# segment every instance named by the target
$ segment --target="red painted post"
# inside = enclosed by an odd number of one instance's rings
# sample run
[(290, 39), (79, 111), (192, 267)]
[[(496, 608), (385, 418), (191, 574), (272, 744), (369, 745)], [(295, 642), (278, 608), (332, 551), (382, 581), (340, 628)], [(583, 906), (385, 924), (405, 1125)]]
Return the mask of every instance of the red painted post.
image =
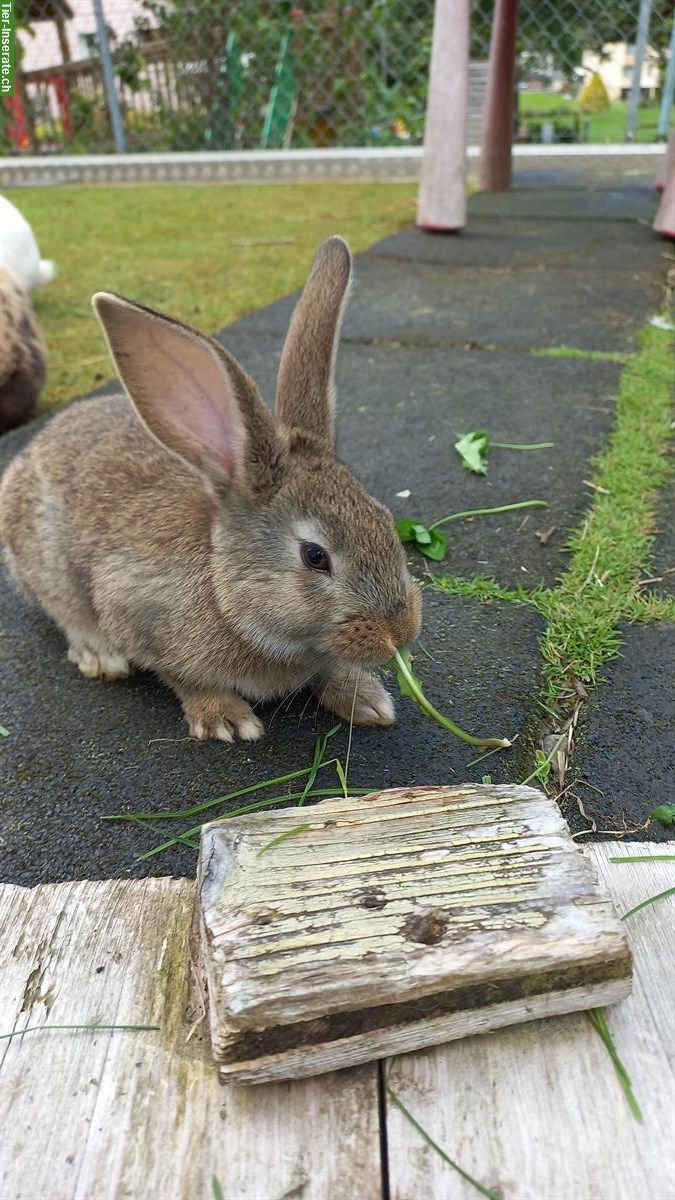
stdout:
[(675, 169), (675, 128), (671, 133), (664, 153), (660, 161), (659, 169), (657, 175), (654, 186), (657, 191), (663, 192), (667, 181), (671, 171)]
[(675, 239), (675, 162), (670, 170), (670, 174), (665, 184), (659, 207), (653, 226), (655, 232), (664, 237)]
[(460, 230), (466, 223), (466, 146), (470, 0), (436, 0), (435, 8), (421, 181), (418, 199), (417, 225), (426, 230), (437, 232), (452, 232)]
[(496, 0), (491, 39), (489, 76), (483, 132), (479, 177), (479, 191), (505, 191), (511, 188), (512, 142), (513, 136), (513, 99), (514, 95), (518, 0)]

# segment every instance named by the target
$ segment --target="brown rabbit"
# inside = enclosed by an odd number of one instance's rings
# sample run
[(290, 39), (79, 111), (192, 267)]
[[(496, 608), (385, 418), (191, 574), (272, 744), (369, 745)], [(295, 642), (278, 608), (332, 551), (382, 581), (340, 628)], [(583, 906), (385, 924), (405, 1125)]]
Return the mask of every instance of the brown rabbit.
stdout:
[(0, 267), (0, 433), (4, 433), (30, 419), (33, 413), (46, 376), (46, 349), (37, 325), (28, 293), (18, 282), (10, 271)]
[(12, 572), (67, 635), (70, 658), (86, 676), (113, 679), (127, 675), (131, 664), (155, 671), (180, 697), (192, 736), (257, 739), (264, 729), (246, 701), (278, 696), (309, 683), (327, 709), (364, 724), (390, 724), (395, 717), (391, 697), (370, 670), (418, 635), (421, 596), (410, 578), (390, 512), (369, 495), (334, 454), (334, 364), (340, 324), (352, 272), (347, 245), (336, 236), (323, 243), (292, 318), (279, 369), (275, 420), (240, 364), (216, 342), (173, 319), (108, 293), (97, 293), (93, 302), (127, 395), (80, 401), (53, 419), (8, 469), (0, 485), (0, 529)]

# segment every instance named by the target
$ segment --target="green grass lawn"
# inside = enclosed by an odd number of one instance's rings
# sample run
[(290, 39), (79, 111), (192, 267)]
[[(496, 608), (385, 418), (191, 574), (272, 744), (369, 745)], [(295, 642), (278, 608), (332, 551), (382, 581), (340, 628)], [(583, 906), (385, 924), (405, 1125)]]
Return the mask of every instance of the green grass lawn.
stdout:
[[(596, 144), (614, 144), (624, 142), (628, 111), (628, 100), (613, 101), (608, 111), (590, 117), (589, 142)], [(531, 113), (544, 114), (552, 110), (567, 110), (571, 113), (577, 111), (576, 100), (552, 94), (531, 92), (519, 94), (519, 108), (521, 113)], [(652, 142), (656, 141), (660, 107), (658, 103), (648, 103), (639, 108), (635, 141), (640, 142)]]
[(49, 373), (41, 407), (49, 409), (110, 379), (113, 372), (98, 325), (90, 308), (90, 297), (96, 290), (113, 290), (173, 314), (206, 331), (215, 330), (297, 288), (304, 280), (319, 242), (330, 233), (341, 233), (357, 252), (413, 220), (416, 189), (414, 184), (304, 184), (237, 186), (74, 187), (12, 190), (11, 199), (33, 225), (43, 257), (57, 261), (58, 279), (35, 295), (35, 308), (49, 348)]

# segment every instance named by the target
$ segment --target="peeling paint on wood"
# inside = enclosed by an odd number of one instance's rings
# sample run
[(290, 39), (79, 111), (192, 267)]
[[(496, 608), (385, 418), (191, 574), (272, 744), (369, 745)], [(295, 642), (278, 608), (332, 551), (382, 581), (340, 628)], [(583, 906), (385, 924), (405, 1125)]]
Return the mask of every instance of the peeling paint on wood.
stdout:
[[(625, 934), (592, 869), (572, 841), (555, 801), (527, 786), (469, 786), (397, 789), (363, 798), (327, 800), (309, 810), (290, 809), (211, 823), (204, 828), (198, 875), (199, 958), (207, 997), (213, 1050), (224, 1076), (246, 1082), (309, 1075), (528, 1019), (608, 1003), (629, 994), (631, 962)], [(297, 828), (300, 814), (306, 828), (285, 841), (284, 832)], [(276, 845), (261, 857), (260, 850), (276, 838)]]

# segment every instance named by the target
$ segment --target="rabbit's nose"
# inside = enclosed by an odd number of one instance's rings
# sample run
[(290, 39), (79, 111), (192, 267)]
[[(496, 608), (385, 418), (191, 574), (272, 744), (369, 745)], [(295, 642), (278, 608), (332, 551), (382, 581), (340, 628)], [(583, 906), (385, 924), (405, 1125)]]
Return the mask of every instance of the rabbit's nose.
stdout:
[(405, 608), (403, 612), (399, 612), (390, 622), (388, 632), (393, 644), (392, 654), (399, 647), (406, 645), (415, 640), (419, 634), (421, 627), (421, 591), (417, 585), (413, 585), (409, 591)]

